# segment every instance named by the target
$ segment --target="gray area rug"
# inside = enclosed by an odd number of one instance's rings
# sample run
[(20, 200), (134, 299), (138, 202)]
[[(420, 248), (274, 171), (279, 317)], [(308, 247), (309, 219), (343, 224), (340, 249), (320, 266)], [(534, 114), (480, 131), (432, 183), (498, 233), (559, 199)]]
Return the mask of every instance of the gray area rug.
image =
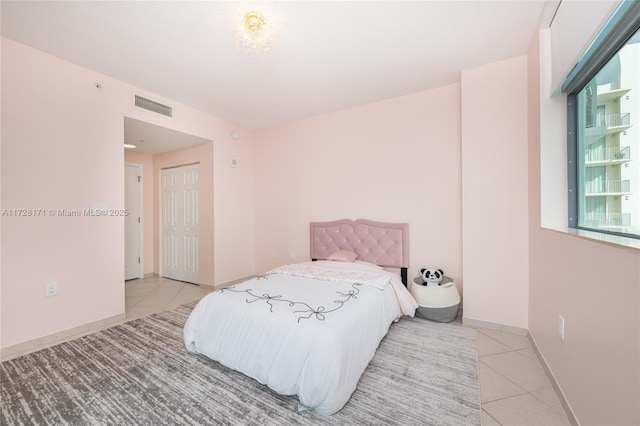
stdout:
[(75, 425), (295, 425), (481, 425), (481, 418), (477, 366), (476, 331), (455, 325), (435, 323), (420, 319), (404, 319), (392, 325), (350, 399), (343, 409), (330, 417), (323, 417), (311, 411), (297, 411), (297, 398), (279, 395), (254, 380), (199, 355), (188, 354), (183, 345), (182, 328), (193, 306), (189, 305), (122, 324), (94, 334), (4, 362), (1, 369), (0, 424)]

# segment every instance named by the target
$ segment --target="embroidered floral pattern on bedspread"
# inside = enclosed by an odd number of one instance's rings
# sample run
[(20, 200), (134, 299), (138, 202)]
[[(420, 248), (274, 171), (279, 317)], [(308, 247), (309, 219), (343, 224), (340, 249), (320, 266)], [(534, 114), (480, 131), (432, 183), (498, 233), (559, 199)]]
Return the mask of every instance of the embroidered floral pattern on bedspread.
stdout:
[[(334, 312), (343, 307), (348, 300), (356, 299), (360, 290), (357, 288), (362, 284), (354, 283), (351, 290), (345, 293), (340, 291), (335, 292), (339, 295), (338, 300), (334, 300), (335, 307), (332, 309), (327, 309), (325, 306), (321, 305), (314, 308), (306, 302), (287, 300), (281, 295), (273, 295), (267, 294), (257, 295), (253, 293), (253, 289), (249, 289), (241, 290), (230, 287), (219, 290), (220, 294), (229, 291), (237, 293), (245, 293), (251, 297), (246, 298), (246, 303), (253, 303), (257, 301), (264, 301), (269, 307), (269, 311), (273, 313), (274, 303), (284, 303), (291, 307), (301, 308), (292, 312), (295, 314), (303, 314), (296, 319), (298, 323), (303, 319), (308, 319), (314, 317), (318, 320), (324, 321), (327, 314)], [(260, 277), (263, 279), (268, 279), (268, 274)]]

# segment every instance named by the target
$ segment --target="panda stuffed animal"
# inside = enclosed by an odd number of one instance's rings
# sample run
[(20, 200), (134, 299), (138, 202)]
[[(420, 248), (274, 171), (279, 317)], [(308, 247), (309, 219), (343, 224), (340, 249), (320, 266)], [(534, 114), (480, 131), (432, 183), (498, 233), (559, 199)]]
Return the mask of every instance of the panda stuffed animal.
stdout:
[(440, 269), (433, 269), (423, 268), (420, 270), (424, 284), (422, 285), (431, 286), (438, 286), (442, 283), (444, 272)]

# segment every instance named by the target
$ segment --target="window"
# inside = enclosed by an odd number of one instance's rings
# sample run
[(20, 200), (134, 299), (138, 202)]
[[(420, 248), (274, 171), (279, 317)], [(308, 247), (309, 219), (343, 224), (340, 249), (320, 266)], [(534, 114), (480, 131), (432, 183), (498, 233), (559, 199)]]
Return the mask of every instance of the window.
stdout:
[(569, 227), (640, 238), (640, 9), (635, 4), (623, 3), (571, 74), (563, 86), (568, 95), (568, 114), (569, 204)]

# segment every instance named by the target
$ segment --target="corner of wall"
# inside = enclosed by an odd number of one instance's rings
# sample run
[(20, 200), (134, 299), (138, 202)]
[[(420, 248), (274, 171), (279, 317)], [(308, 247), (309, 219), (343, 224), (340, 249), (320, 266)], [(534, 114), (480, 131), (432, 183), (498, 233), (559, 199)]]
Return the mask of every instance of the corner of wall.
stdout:
[[(462, 240), (464, 289), (463, 300), (465, 318), (521, 328), (528, 328), (529, 242), (528, 229), (528, 172), (527, 57), (523, 55), (514, 58), (463, 71), (462, 76), (462, 113), (461, 117), (462, 139)], [(496, 120), (500, 120), (499, 132), (496, 126)]]

